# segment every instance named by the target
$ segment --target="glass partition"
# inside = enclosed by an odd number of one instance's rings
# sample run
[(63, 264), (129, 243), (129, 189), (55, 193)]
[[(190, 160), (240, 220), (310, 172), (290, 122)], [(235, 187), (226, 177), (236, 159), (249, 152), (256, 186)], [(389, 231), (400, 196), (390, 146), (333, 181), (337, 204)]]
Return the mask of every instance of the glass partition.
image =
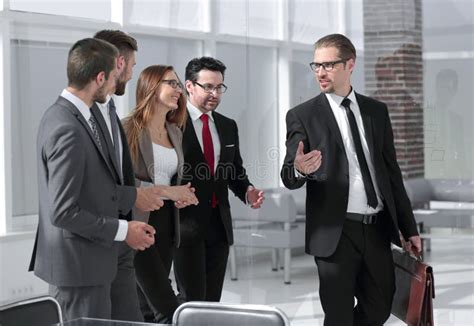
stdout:
[[(284, 150), (286, 108), (292, 108), (318, 95), (321, 90), (308, 64), (313, 60), (313, 43), (326, 34), (342, 32), (351, 38), (357, 50), (356, 67), (351, 77), (353, 86), (357, 92), (380, 99), (388, 104), (396, 140), (397, 156), (406, 182), (421, 178), (441, 185), (435, 194), (444, 196), (442, 200), (422, 202), (419, 206), (430, 207), (434, 204), (452, 208), (472, 222), (472, 188), (474, 177), (474, 94), (474, 10), (472, 1), (460, 0), (373, 1), (367, 0), (334, 1), (328, 0), (225, 0), (221, 1), (203, 0), (43, 1), (10, 0), (0, 2), (0, 62), (3, 81), (4, 125), (0, 126), (4, 139), (8, 164), (0, 164), (7, 176), (5, 201), (11, 214), (0, 218), (9, 235), (16, 231), (30, 231), (36, 227), (38, 208), (36, 136), (40, 118), (67, 84), (66, 65), (68, 49), (76, 39), (92, 36), (98, 29), (122, 29), (137, 39), (139, 48), (133, 78), (128, 84), (121, 112), (128, 112), (135, 106), (135, 90), (139, 74), (147, 66), (157, 64), (173, 65), (180, 79), (184, 82), (184, 69), (190, 59), (205, 55), (216, 57), (226, 65), (225, 83), (228, 88), (217, 111), (236, 121), (239, 131), (240, 151), (251, 182), (258, 188), (266, 191), (265, 210), (253, 210), (230, 194), (235, 243), (231, 250), (221, 301), (238, 304), (249, 303), (276, 306), (288, 315), (292, 326), (323, 325), (323, 313), (319, 296), (318, 272), (312, 256), (305, 254), (306, 221), (315, 217), (305, 215), (306, 188), (291, 191), (281, 187), (280, 171)], [(458, 281), (472, 277), (472, 227), (437, 230), (443, 239), (432, 239), (433, 248), (425, 257), (441, 272), (441, 289), (445, 283), (455, 290), (437, 293), (435, 312), (439, 324), (472, 325), (472, 283)], [(0, 253), (1, 266), (9, 266), (8, 275), (0, 275), (0, 302), (40, 294), (33, 275), (26, 272), (27, 260), (17, 261), (8, 254), (19, 252), (21, 257), (30, 257), (35, 233), (29, 232), (17, 243), (13, 240)], [(120, 6), (122, 19), (110, 23), (111, 15)], [(452, 269), (455, 281), (442, 278)], [(391, 317), (386, 325), (402, 325)], [(453, 247), (456, 254), (447, 253), (445, 247)], [(177, 291), (175, 278), (171, 272), (172, 285)], [(0, 233), (0, 246), (5, 247)]]

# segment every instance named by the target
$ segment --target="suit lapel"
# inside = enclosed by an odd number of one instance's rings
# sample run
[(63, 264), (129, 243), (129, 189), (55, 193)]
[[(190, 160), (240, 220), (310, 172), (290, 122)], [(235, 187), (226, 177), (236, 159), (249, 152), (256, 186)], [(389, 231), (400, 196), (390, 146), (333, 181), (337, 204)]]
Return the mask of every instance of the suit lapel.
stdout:
[(369, 112), (368, 104), (366, 102), (363, 98), (356, 93), (355, 93), (357, 101), (360, 111), (363, 122), (365, 132), (366, 136), (366, 140), (368, 145), (372, 161), (373, 163), (374, 161), (374, 155), (373, 157), (374, 149), (373, 124), (372, 118)]
[[(116, 162), (115, 155), (112, 154), (115, 153), (112, 141), (110, 135), (110, 133), (105, 120), (96, 103), (94, 103), (91, 109), (91, 112), (94, 116), (99, 125), (100, 128), (102, 132), (103, 137), (105, 140), (107, 147), (108, 154), (116, 173), (117, 173), (117, 176), (120, 176), (119, 162)], [(112, 124), (115, 121), (111, 121)]]
[(103, 159), (110, 171), (113, 175), (113, 168), (110, 164), (105, 155), (103, 151), (100, 147), (96, 140), (95, 136), (93, 134), (89, 124), (85, 119), (83, 115), (80, 112), (72, 103), (65, 99), (61, 97), (60, 96), (57, 102), (58, 102), (63, 106), (70, 111), (70, 113), (74, 115), (82, 125), (84, 127), (96, 148), (99, 153)]
[(183, 141), (183, 151), (190, 154), (196, 162), (201, 162), (206, 163), (203, 151), (197, 137), (191, 118), (188, 113), (187, 124), (184, 133), (184, 138), (187, 141)]
[(226, 142), (225, 144), (223, 137), (223, 133), (225, 132), (225, 128), (222, 124), (222, 120), (220, 119), (220, 115), (215, 112), (212, 113), (218, 135), (220, 144), (219, 162), (214, 163), (216, 164), (220, 164), (218, 163), (223, 162), (223, 150), (225, 147)]
[(153, 149), (152, 144), (151, 137), (147, 128), (143, 128), (141, 132), (139, 138), (139, 144), (140, 152), (144, 161), (147, 174), (152, 182), (154, 181), (154, 164)]
[(174, 148), (177, 155), (178, 160), (177, 179), (178, 186), (181, 182), (183, 174), (184, 164), (184, 160), (182, 148), (182, 138), (179, 133), (177, 129), (178, 127), (168, 122), (166, 122), (166, 127), (170, 141), (172, 144)]
[(118, 128), (119, 126), (119, 131), (122, 143), (122, 172), (124, 183), (124, 185), (135, 186), (135, 181), (134, 176), (133, 165), (128, 144), (128, 140), (120, 120), (119, 121), (117, 117)]
[(325, 124), (329, 130), (334, 136), (339, 147), (345, 152), (345, 149), (341, 134), (336, 120), (333, 113), (329, 102), (327, 99), (325, 94), (321, 93), (316, 99), (317, 103), (315, 104), (320, 107), (323, 115), (327, 123)]

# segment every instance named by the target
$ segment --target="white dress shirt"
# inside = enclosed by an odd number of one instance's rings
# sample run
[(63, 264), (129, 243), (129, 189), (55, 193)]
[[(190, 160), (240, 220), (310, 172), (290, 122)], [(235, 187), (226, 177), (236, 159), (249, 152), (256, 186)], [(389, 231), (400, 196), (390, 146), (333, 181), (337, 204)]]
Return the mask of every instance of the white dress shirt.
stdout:
[(177, 173), (178, 159), (177, 153), (174, 148), (170, 148), (154, 143), (152, 143), (154, 162), (154, 185), (165, 185), (170, 186), (172, 177)]
[[(188, 101), (187, 106), (190, 117), (192, 122), (202, 151), (204, 152), (203, 148), (202, 131), (203, 127), (203, 123), (200, 118), (203, 113), (201, 111)], [(209, 127), (213, 143), (214, 151), (214, 172), (215, 172), (220, 159), (220, 152), (221, 146), (219, 136), (215, 124), (212, 112), (208, 112), (206, 113), (209, 117)], [(246, 193), (246, 204), (249, 205), (251, 204), (248, 199), (248, 190), (253, 186), (249, 186)]]
[[(189, 113), (191, 119), (202, 151), (203, 151), (203, 144), (202, 135), (203, 123), (200, 118), (203, 113), (197, 108), (188, 101), (187, 105)], [(208, 112), (206, 113), (209, 117), (209, 127), (212, 139), (214, 151), (214, 171), (215, 173), (220, 157), (220, 152), (221, 146), (219, 136), (215, 124), (212, 112)]]
[(329, 94), (325, 94), (328, 100), (340, 131), (349, 165), (349, 194), (347, 212), (362, 214), (373, 214), (383, 209), (383, 206), (379, 189), (378, 189), (374, 167), (367, 143), (365, 131), (359, 107), (353, 89), (347, 98), (351, 100), (350, 107), (355, 117), (361, 139), (363, 150), (372, 180), (377, 196), (378, 203), (377, 208), (374, 209), (367, 204), (367, 198), (363, 182), (361, 171), (356, 152), (349, 123), (345, 109), (341, 104), (344, 98), (333, 93)]
[[(83, 116), (91, 128), (89, 120), (91, 115), (90, 108), (79, 98), (70, 92), (66, 89), (64, 89), (61, 94), (61, 98), (62, 97), (74, 104)], [(116, 241), (124, 241), (126, 237), (128, 230), (128, 222), (125, 220), (119, 219), (119, 227), (116, 235), (114, 239)], [(103, 115), (106, 122), (108, 121), (107, 126), (111, 134), (110, 117), (108, 113), (108, 104), (107, 106), (107, 114), (104, 114), (104, 108), (100, 107), (104, 105), (97, 103), (101, 112)], [(119, 138), (121, 152), (122, 154), (122, 149), (120, 137)], [(107, 105), (110, 99), (109, 96), (107, 103)], [(121, 162), (120, 167), (121, 169)]]

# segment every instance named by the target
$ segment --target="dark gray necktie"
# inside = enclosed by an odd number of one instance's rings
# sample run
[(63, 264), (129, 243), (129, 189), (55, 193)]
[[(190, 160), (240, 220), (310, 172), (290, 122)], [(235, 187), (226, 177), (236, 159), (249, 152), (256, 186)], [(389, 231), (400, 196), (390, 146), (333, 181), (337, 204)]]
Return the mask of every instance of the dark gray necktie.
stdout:
[(88, 121), (90, 125), (92, 132), (93, 135), (100, 149), (103, 150), (101, 141), (99, 133), (97, 121), (95, 119), (93, 114), (91, 114), (89, 119)]
[(361, 171), (364, 186), (369, 206), (376, 208), (378, 203), (375, 190), (365, 156), (362, 145), (360, 136), (359, 131), (355, 117), (353, 113), (350, 108), (351, 100), (345, 97), (341, 104), (345, 108), (348, 119), (355, 148), (357, 157)]
[(120, 171), (120, 177), (123, 182), (123, 174), (121, 170), (120, 150), (119, 139), (119, 135), (118, 118), (116, 112), (116, 108), (113, 99), (110, 99), (109, 104), (109, 113), (110, 117), (112, 134), (114, 150), (115, 158), (116, 161)]

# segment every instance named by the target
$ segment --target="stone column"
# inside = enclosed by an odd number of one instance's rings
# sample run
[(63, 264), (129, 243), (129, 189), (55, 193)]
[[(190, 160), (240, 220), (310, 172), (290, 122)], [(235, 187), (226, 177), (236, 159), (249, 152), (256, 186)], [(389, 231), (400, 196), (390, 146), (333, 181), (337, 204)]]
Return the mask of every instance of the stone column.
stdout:
[(404, 178), (424, 177), (423, 124), (423, 70), (422, 47), (422, 25), (421, 0), (364, 0), (364, 37), (365, 59), (365, 81), (367, 94), (387, 104), (392, 123), (397, 156)]

